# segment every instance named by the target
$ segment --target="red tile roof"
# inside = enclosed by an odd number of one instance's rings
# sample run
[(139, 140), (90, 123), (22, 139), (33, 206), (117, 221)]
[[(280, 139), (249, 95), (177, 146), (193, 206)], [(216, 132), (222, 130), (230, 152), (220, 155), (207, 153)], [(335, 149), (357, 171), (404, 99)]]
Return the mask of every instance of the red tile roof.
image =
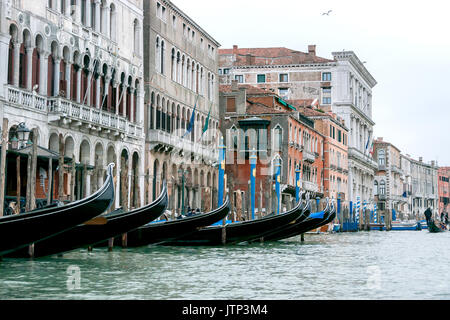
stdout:
[(335, 60), (332, 60), (316, 56), (314, 52), (306, 53), (282, 47), (274, 48), (246, 48), (224, 49), (219, 49), (219, 55), (223, 55), (236, 54), (236, 60), (234, 65), (283, 65), (296, 64), (319, 63), (333, 62)]
[[(239, 83), (238, 88), (245, 88), (248, 95), (249, 94), (274, 94), (273, 92), (260, 88), (246, 84), (240, 84)], [(228, 93), (232, 92), (232, 86), (230, 85), (220, 85), (219, 87), (219, 91), (221, 92)]]

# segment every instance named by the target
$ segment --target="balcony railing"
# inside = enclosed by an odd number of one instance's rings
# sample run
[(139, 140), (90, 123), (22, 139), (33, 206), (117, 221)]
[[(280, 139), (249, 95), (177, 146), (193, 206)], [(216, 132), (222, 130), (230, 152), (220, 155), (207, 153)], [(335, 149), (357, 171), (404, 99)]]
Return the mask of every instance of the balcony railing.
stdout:
[(391, 170), (396, 173), (401, 174), (403, 173), (401, 169), (397, 166), (395, 165), (391, 165)]
[(351, 147), (349, 148), (348, 149), (348, 154), (349, 158), (354, 158), (358, 160), (368, 164), (374, 169), (378, 169), (378, 164), (370, 157), (364, 154), (356, 148)]
[(315, 162), (316, 157), (315, 153), (305, 150), (303, 150), (303, 160), (308, 162), (313, 163)]
[(315, 183), (307, 181), (303, 181), (303, 188), (305, 191), (318, 192), (319, 192), (319, 186)]
[(218, 161), (219, 153), (218, 148), (204, 145), (201, 143), (192, 142), (189, 138), (183, 138), (165, 131), (159, 130), (149, 130), (148, 137), (148, 141), (154, 146), (161, 144), (178, 150), (182, 150), (186, 153), (191, 153), (195, 156), (200, 156), (206, 160), (214, 162)]
[(143, 127), (129, 121), (124, 117), (101, 110), (94, 107), (79, 104), (61, 97), (45, 97), (33, 92), (33, 93), (23, 89), (7, 86), (7, 101), (20, 107), (47, 114), (48, 116), (48, 121), (57, 121), (64, 118), (77, 121), (88, 125), (97, 126), (101, 129), (106, 130), (113, 130), (131, 137), (138, 138), (144, 138), (143, 133)]

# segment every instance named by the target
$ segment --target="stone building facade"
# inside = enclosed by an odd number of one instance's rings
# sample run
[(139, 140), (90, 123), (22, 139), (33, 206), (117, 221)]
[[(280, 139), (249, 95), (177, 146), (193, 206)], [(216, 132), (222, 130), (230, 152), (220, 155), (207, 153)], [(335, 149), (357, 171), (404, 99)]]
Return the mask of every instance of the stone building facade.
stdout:
[(423, 212), (429, 207), (432, 209), (433, 215), (438, 216), (439, 208), (438, 168), (436, 161), (430, 161), (430, 163), (424, 163), (422, 156), (417, 160), (413, 159), (409, 154), (401, 154), (401, 159), (402, 171), (404, 179), (404, 192), (406, 192), (407, 200), (407, 206), (409, 209), (409, 218), (414, 219), (425, 219)]
[(271, 90), (288, 100), (310, 99), (320, 103), (321, 107), (324, 111), (331, 111), (344, 120), (345, 126), (349, 129), (348, 150), (348, 201), (356, 201), (359, 196), (361, 201), (373, 202), (373, 192), (372, 187), (377, 166), (369, 154), (369, 148), (373, 139), (373, 128), (375, 124), (372, 118), (372, 89), (376, 85), (376, 81), (353, 51), (333, 52), (333, 59), (328, 59), (316, 56), (316, 45), (310, 45), (307, 52), (302, 52), (285, 48), (240, 48), (236, 45), (231, 49), (220, 49), (220, 64), (219, 75), (221, 84), (229, 84), (232, 80), (236, 80), (241, 84), (247, 84)]
[(393, 222), (393, 214), (400, 219), (408, 217), (409, 212), (407, 190), (405, 190), (401, 158), (401, 151), (392, 144), (380, 138), (374, 140), (373, 155), (378, 164), (378, 168), (374, 182), (374, 193), (377, 206), (377, 211), (380, 217), (384, 217), (385, 223)]
[(146, 201), (150, 201), (158, 195), (163, 181), (167, 182), (169, 194), (169, 211), (182, 212), (183, 196), (185, 207), (198, 208), (207, 211), (217, 206), (217, 169), (215, 165), (218, 160), (219, 93), (218, 84), (218, 48), (220, 44), (215, 40), (193, 20), (171, 2), (166, 0), (144, 0), (144, 46), (145, 110), (146, 156), (145, 161), (146, 183)]
[(82, 197), (94, 192), (103, 182), (106, 165), (112, 162), (116, 163), (116, 206), (137, 207), (143, 204), (144, 164), (144, 86), (142, 69), (143, 59), (142, 35), (143, 17), (143, 0), (0, 0), (0, 53), (2, 57), (0, 65), (0, 117), (8, 119), (11, 139), (18, 124), (22, 122), (37, 135), (38, 145), (56, 152), (60, 150), (60, 135), (64, 154), (86, 168), (95, 168), (80, 174), (76, 181), (77, 197)]

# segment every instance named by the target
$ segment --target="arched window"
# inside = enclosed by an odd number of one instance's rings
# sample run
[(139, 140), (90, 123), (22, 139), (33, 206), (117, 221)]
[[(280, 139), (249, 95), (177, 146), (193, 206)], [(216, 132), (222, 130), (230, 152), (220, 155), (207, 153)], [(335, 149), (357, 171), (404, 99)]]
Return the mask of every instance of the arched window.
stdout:
[(379, 151), (378, 149), (378, 164), (381, 165), (385, 165), (386, 161), (385, 163), (385, 153), (384, 149), (380, 149)]
[(281, 152), (281, 148), (283, 139), (282, 133), (283, 134), (282, 128), (278, 125), (274, 128), (273, 133), (273, 151), (276, 152)]
[(159, 37), (156, 38), (155, 49), (155, 59), (156, 57), (155, 66), (156, 70), (159, 71), (160, 69), (160, 60), (161, 62), (160, 53), (160, 41)]
[(375, 179), (374, 184), (374, 194), (377, 195), (378, 195), (378, 183)]
[(160, 73), (163, 74), (164, 74), (165, 64), (164, 65), (165, 57), (165, 42), (163, 41), (161, 41), (161, 45), (160, 60)]
[(172, 48), (171, 63), (171, 80), (176, 80), (176, 57), (175, 50), (176, 49)]
[(381, 195), (385, 195), (386, 193), (386, 189), (385, 182), (383, 179), (380, 183), (379, 190), (379, 194)]

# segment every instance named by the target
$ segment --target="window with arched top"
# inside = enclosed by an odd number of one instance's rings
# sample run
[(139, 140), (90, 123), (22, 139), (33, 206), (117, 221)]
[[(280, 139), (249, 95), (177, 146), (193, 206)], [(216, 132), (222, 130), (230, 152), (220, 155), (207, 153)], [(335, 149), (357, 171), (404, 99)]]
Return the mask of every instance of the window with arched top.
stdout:
[(386, 193), (386, 185), (384, 180), (383, 179), (380, 183), (379, 188), (379, 194), (381, 195), (385, 195)]
[(161, 45), (160, 46), (160, 41), (159, 37), (156, 38), (155, 47), (155, 67), (158, 72), (160, 69), (160, 63), (161, 59), (160, 54), (161, 53), (160, 49)]
[(378, 195), (378, 183), (375, 179), (374, 184), (374, 195)]
[(377, 153), (378, 155), (378, 164), (380, 165), (384, 165), (386, 164), (385, 155), (385, 150), (383, 149), (379, 149)]
[(276, 152), (281, 152), (281, 148), (283, 140), (283, 132), (282, 128), (278, 125), (273, 129), (273, 151)]
[(165, 42), (163, 41), (161, 41), (161, 45), (160, 60), (160, 70), (159, 70), (161, 74), (164, 74), (165, 70), (165, 63), (164, 65), (165, 57)]

